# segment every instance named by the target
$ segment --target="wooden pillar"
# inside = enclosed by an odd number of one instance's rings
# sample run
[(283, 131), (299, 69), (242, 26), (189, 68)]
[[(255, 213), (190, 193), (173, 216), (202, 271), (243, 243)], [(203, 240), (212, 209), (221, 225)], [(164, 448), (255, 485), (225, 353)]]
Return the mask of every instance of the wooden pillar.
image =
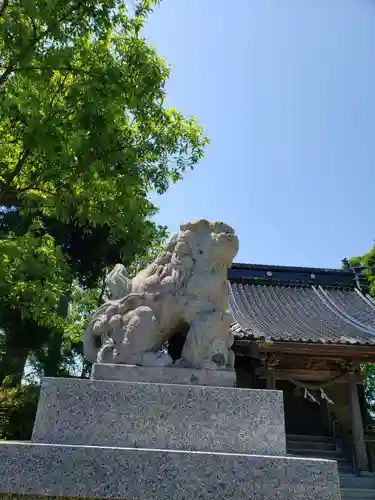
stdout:
[(358, 393), (357, 379), (356, 374), (353, 369), (350, 374), (349, 381), (350, 404), (351, 410), (352, 434), (357, 466), (360, 471), (368, 471), (368, 462), (367, 451), (364, 436), (364, 431), (361, 410)]
[(267, 374), (266, 387), (269, 390), (275, 390), (276, 388), (276, 379), (275, 368), (278, 364), (278, 360), (276, 360), (273, 356), (266, 359), (265, 364), (267, 370)]
[(276, 389), (276, 382), (275, 371), (274, 366), (269, 366), (267, 369), (268, 373), (267, 374), (267, 389), (272, 390)]
[(322, 400), (320, 403), (322, 413), (322, 417), (324, 428), (324, 430), (329, 434), (327, 435), (332, 436), (333, 432), (332, 428), (332, 424), (330, 404), (325, 400)]

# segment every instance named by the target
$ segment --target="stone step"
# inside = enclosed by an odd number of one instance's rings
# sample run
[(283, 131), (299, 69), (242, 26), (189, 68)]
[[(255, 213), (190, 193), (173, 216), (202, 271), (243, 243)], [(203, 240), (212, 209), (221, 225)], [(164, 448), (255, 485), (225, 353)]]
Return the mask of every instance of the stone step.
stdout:
[(375, 476), (357, 476), (353, 474), (346, 474), (340, 473), (340, 483), (342, 488), (355, 489), (362, 489), (371, 490), (375, 491)]
[(336, 451), (338, 448), (338, 444), (334, 442), (326, 442), (306, 441), (298, 440), (294, 441), (287, 437), (287, 449), (294, 450), (319, 450)]
[(348, 462), (350, 461), (346, 462), (338, 463), (338, 467), (340, 475), (341, 474), (353, 474), (353, 466), (352, 462)]
[(339, 476), (342, 495), (342, 500), (375, 500), (375, 475), (367, 475), (357, 476), (353, 474), (344, 474), (340, 472)]
[(289, 447), (287, 449), (289, 455), (293, 456), (302, 457), (333, 460), (337, 461), (338, 467), (340, 473), (352, 475), (353, 471), (353, 465), (351, 459), (345, 454), (341, 452), (336, 452), (329, 450), (294, 450)]
[(288, 454), (296, 456), (307, 457), (324, 458), (338, 461), (338, 466), (340, 473), (353, 474), (353, 466), (351, 458), (347, 453), (342, 450), (340, 443), (336, 438), (320, 436), (287, 435), (287, 448)]
[(287, 448), (288, 455), (304, 457), (321, 458), (335, 460), (341, 463), (347, 463), (351, 464), (352, 462), (350, 456), (346, 453), (339, 450), (337, 451), (317, 449), (313, 450), (309, 449), (294, 449), (288, 446)]
[(32, 442), (55, 444), (106, 446), (114, 446), (134, 448), (166, 449), (272, 455), (286, 455), (282, 393), (278, 391), (265, 391), (250, 389), (237, 389), (226, 387), (211, 387), (135, 382), (95, 381), (79, 379), (45, 378), (42, 384), (40, 398), (32, 436)]
[(248, 498), (254, 500), (308, 500), (338, 500), (340, 496), (339, 482), (336, 463), (331, 461), (238, 454), (228, 454), (164, 450), (155, 450), (85, 446), (51, 445), (28, 443), (0, 443), (0, 494), (9, 494), (19, 499), (34, 496), (47, 497), (123, 498), (138, 500), (152, 499), (157, 500), (222, 500), (227, 499), (238, 500)]
[(349, 456), (345, 453), (340, 451), (324, 450), (312, 450), (306, 449), (296, 450), (288, 448), (288, 454), (292, 455), (312, 457), (315, 458), (323, 458), (335, 460), (340, 461), (347, 461)]
[(375, 500), (375, 491), (373, 490), (355, 489), (349, 489), (341, 488), (341, 499), (344, 500)]
[(289, 441), (289, 439), (293, 441), (303, 441), (327, 443), (329, 442), (334, 443), (338, 440), (337, 439), (333, 437), (327, 436), (303, 435), (305, 434), (287, 434), (287, 438)]

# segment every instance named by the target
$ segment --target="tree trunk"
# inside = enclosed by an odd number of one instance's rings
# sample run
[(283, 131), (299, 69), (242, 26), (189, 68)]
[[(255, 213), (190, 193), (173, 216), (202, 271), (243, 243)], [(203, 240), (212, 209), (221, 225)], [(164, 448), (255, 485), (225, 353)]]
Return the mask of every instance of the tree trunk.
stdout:
[(46, 347), (46, 355), (44, 360), (42, 361), (43, 373), (45, 377), (54, 377), (59, 376), (63, 359), (62, 352), (62, 347), (63, 337), (62, 332), (53, 332), (48, 339), (48, 343)]
[(14, 387), (20, 384), (22, 380), (25, 366), (29, 352), (29, 347), (25, 346), (17, 333), (11, 332), (5, 334), (4, 351), (6, 352), (0, 360), (0, 387)]
[[(61, 375), (63, 360), (64, 362), (64, 357), (62, 352), (63, 336), (63, 331), (58, 331), (51, 332), (51, 334), (48, 338), (46, 349), (47, 352), (44, 360), (42, 363), (44, 376), (49, 377), (56, 377)], [(64, 318), (68, 317), (69, 307), (69, 296), (63, 296), (60, 300), (59, 310), (59, 314)]]

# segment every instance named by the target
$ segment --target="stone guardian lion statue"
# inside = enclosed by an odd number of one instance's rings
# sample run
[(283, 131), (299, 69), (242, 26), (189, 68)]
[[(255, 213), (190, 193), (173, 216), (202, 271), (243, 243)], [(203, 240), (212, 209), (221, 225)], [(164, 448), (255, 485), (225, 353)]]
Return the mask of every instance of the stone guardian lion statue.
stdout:
[(238, 239), (232, 228), (221, 222), (199, 221), (181, 225), (179, 233), (172, 238), (162, 253), (154, 262), (131, 279), (126, 278), (124, 266), (117, 264), (107, 278), (107, 284), (112, 298), (100, 307), (93, 315), (84, 336), (84, 354), (92, 362), (131, 364), (149, 366), (164, 366), (172, 364), (172, 360), (160, 346), (183, 328), (188, 331), (181, 355), (181, 359), (175, 362), (183, 366), (210, 369), (233, 369), (234, 355), (232, 350), (233, 336), (229, 329), (234, 320), (228, 312), (228, 293), (227, 272), (238, 250)]

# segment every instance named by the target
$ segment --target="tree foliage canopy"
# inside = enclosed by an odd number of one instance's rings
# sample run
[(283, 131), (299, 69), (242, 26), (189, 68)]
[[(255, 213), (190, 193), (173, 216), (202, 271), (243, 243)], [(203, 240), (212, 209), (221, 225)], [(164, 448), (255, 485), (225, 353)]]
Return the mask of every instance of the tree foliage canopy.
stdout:
[[(149, 200), (150, 191), (162, 193), (200, 160), (208, 141), (196, 120), (166, 106), (166, 85), (171, 69), (141, 35), (144, 23), (158, 1), (138, 0), (128, 5), (120, 0), (0, 0), (0, 375), (0, 384), (5, 380), (10, 388), (20, 383), (25, 363), (32, 363), (39, 373), (54, 375), (66, 373), (72, 360), (82, 355), (79, 340), (88, 312), (97, 306), (104, 294), (103, 276), (107, 268), (120, 260), (132, 270), (152, 257), (152, 251), (165, 239), (166, 229), (158, 226), (151, 220), (157, 209)], [(23, 392), (8, 390), (22, 399)]]
[(157, 208), (147, 198), (151, 189), (163, 194), (170, 183), (180, 179), (185, 169), (193, 167), (202, 156), (207, 139), (194, 118), (186, 118), (175, 109), (165, 107), (165, 86), (170, 70), (164, 61), (140, 34), (144, 23), (156, 2), (141, 0), (130, 8), (120, 0), (6, 0), (1, 3), (0, 15), (0, 191), (2, 254), (6, 253), (12, 244), (6, 239), (24, 237), (33, 225), (36, 217), (41, 220), (47, 234), (43, 242), (61, 249), (73, 271), (83, 279), (91, 278), (94, 283), (105, 266), (117, 261), (121, 253), (128, 265), (135, 255), (141, 255), (164, 236), (165, 232), (150, 220)]
[(64, 221), (74, 220), (82, 226), (107, 225), (114, 240), (127, 236), (130, 226), (135, 226), (142, 235), (153, 230), (147, 219), (156, 209), (147, 199), (148, 189), (154, 189), (161, 194), (166, 190), (170, 182), (179, 179), (185, 168), (193, 166), (202, 156), (207, 141), (195, 119), (186, 119), (177, 110), (165, 108), (165, 84), (170, 71), (165, 63), (140, 35), (145, 16), (150, 12), (152, 1), (140, 1), (132, 17), (123, 2), (116, 0), (10, 0), (3, 5), (0, 26), (1, 105), (0, 110), (0, 205), (31, 211), (40, 210), (44, 215)]
[[(1, 242), (0, 249), (0, 294), (4, 306), (0, 308), (0, 326), (5, 326), (6, 318), (10, 311), (20, 311), (22, 319), (36, 321), (43, 326), (56, 326), (62, 318), (58, 314), (59, 298), (68, 292), (68, 284), (69, 268), (60, 249), (55, 246), (54, 238), (47, 234), (39, 234), (35, 225), (30, 228), (32, 229), (20, 237), (11, 237)], [(8, 314), (4, 318), (1, 314), (5, 310)]]

